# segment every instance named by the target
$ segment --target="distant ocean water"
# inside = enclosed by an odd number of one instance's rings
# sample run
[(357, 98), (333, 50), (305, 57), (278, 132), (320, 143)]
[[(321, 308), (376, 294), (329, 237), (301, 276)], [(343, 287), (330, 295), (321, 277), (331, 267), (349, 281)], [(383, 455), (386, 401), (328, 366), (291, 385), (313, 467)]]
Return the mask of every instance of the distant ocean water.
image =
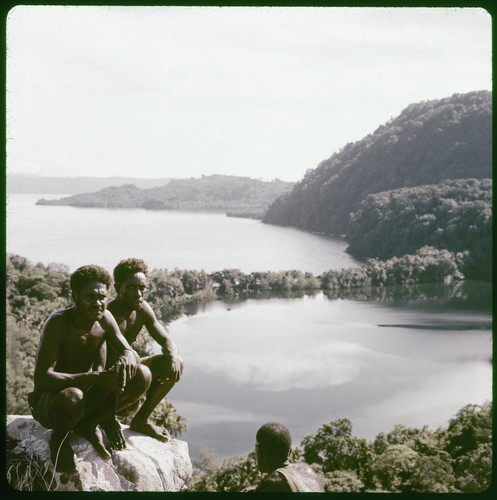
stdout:
[(269, 225), (250, 219), (228, 217), (221, 213), (210, 212), (158, 211), (139, 209), (117, 209), (83, 208), (64, 206), (42, 206), (34, 204), (40, 197), (56, 198), (60, 195), (15, 194), (7, 197), (7, 252), (22, 255), (35, 262), (50, 263), (54, 262), (68, 265), (71, 271), (82, 265), (93, 263), (112, 269), (121, 258), (132, 257), (144, 258), (150, 268), (193, 269), (211, 272), (228, 268), (238, 269), (244, 272), (295, 269), (311, 272), (316, 275), (328, 270), (355, 267), (361, 264), (345, 252), (347, 244), (341, 239), (307, 233), (296, 229)]

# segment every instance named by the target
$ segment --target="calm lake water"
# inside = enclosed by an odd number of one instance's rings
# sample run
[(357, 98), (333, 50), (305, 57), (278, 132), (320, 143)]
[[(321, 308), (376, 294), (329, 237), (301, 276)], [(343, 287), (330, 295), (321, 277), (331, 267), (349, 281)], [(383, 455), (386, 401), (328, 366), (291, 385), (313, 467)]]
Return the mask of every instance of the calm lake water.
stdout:
[[(350, 418), (354, 435), (373, 440), (379, 432), (389, 432), (395, 425), (445, 427), (458, 410), (468, 403), (479, 404), (492, 399), (492, 355), (491, 310), (475, 310), (463, 302), (456, 305), (444, 300), (372, 301), (329, 299), (322, 294), (298, 299), (257, 299), (231, 303), (215, 302), (199, 307), (194, 315), (184, 316), (170, 325), (169, 329), (186, 363), (182, 381), (170, 392), (170, 400), (187, 420), (188, 432), (186, 436), (192, 456), (197, 456), (201, 448), (210, 449), (221, 457), (248, 454), (253, 448), (255, 434), (259, 426), (268, 421), (279, 421), (290, 427), (296, 446), (305, 435), (314, 433), (324, 424), (339, 418)], [(490, 295), (490, 284), (478, 292)]]
[[(338, 418), (350, 418), (355, 436), (373, 439), (379, 432), (388, 432), (396, 425), (442, 427), (466, 404), (480, 404), (492, 398), (492, 363), (491, 306), (482, 306), (482, 296), (490, 305), (491, 285), (465, 284), (457, 300), (437, 296), (392, 300), (330, 299), (322, 294), (295, 299), (276, 298), (212, 303), (190, 307), (187, 314), (167, 327), (186, 363), (183, 378), (168, 398), (187, 420), (190, 456), (197, 457), (201, 448), (208, 448), (221, 457), (246, 454), (252, 450), (256, 431), (266, 421), (277, 420), (289, 426), (297, 446), (305, 435), (315, 433), (321, 425)], [(340, 240), (262, 224), (254, 220), (230, 218), (215, 213), (130, 210), (35, 206), (38, 195), (11, 195), (7, 202), (7, 251), (25, 256), (34, 262), (66, 264), (72, 270), (82, 264), (97, 263), (111, 270), (122, 257), (135, 256), (144, 258), (151, 268), (203, 269), (208, 272), (235, 267), (245, 272), (270, 270), (299, 269), (318, 274), (331, 268), (345, 268), (361, 265), (345, 253), (346, 243)]]
[(173, 211), (154, 211), (139, 209), (110, 209), (44, 206), (34, 205), (39, 198), (59, 198), (63, 195), (15, 194), (7, 197), (7, 252), (19, 254), (35, 262), (49, 263), (56, 262), (68, 265), (71, 271), (82, 265), (99, 264), (111, 271), (121, 258), (132, 257), (144, 258), (150, 268), (183, 269), (193, 269), (211, 272), (229, 268), (239, 269), (243, 272), (297, 269), (311, 272), (316, 275), (332, 268), (347, 268), (357, 266), (361, 264), (345, 252), (347, 244), (341, 239), (307, 233), (296, 229), (267, 225), (255, 220), (228, 217), (221, 213)]

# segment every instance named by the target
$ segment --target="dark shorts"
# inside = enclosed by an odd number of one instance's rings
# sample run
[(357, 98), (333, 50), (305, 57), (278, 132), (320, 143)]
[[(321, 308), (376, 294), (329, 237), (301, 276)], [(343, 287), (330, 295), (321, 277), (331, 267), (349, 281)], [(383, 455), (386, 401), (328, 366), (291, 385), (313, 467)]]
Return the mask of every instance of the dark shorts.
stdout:
[[(50, 413), (50, 406), (52, 399), (56, 397), (60, 392), (45, 392), (35, 389), (34, 391), (28, 394), (28, 402), (33, 418), (43, 426), (48, 429), (53, 429), (53, 419)], [(97, 386), (91, 386), (84, 391), (85, 411), (93, 411), (94, 409), (104, 405), (112, 395), (112, 394)]]
[(43, 392), (35, 390), (28, 394), (28, 402), (33, 418), (37, 421), (44, 427), (48, 429), (52, 429), (53, 425), (51, 417), (48, 410), (49, 406), (49, 400), (57, 393), (49, 392)]

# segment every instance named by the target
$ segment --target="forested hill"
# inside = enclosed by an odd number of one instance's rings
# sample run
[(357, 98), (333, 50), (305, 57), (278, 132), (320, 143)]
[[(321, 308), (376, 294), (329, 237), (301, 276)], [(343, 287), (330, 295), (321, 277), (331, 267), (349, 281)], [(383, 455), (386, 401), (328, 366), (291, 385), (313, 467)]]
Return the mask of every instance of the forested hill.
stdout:
[(404, 188), (368, 195), (359, 208), (352, 216), (347, 237), (349, 244), (347, 251), (353, 255), (362, 258), (375, 257), (383, 260), (414, 253), (426, 245), (460, 254), (463, 274), (468, 278), (491, 281), (492, 275), (492, 179), (459, 179), (446, 181), (438, 184)]
[(270, 182), (244, 177), (220, 175), (211, 175), (198, 178), (178, 179), (172, 180), (165, 186), (144, 189), (140, 189), (131, 184), (103, 189), (97, 192), (88, 194), (80, 194), (56, 200), (49, 200), (41, 199), (36, 203), (46, 205), (67, 205), (83, 207), (127, 208), (166, 209), (181, 209), (185, 210), (200, 209), (225, 210), (237, 215), (251, 216), (260, 218), (272, 202), (281, 195), (290, 191), (294, 184), (276, 179)]
[(478, 91), (465, 94), (456, 94), (445, 99), (425, 101), (408, 106), (401, 114), (358, 142), (348, 144), (339, 152), (319, 164), (317, 168), (308, 171), (302, 180), (296, 184), (290, 193), (279, 198), (271, 205), (263, 219), (267, 223), (292, 226), (311, 231), (335, 234), (346, 234), (349, 228), (350, 214), (358, 209), (360, 202), (370, 194), (399, 188), (441, 183), (445, 180), (471, 178), (479, 179), (492, 177), (492, 162), (491, 91)]

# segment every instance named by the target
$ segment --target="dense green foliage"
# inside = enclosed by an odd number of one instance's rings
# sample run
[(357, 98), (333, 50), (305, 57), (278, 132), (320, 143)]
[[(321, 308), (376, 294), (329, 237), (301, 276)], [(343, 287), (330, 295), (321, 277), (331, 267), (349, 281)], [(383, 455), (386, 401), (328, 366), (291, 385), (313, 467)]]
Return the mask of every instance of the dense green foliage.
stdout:
[(12, 414), (29, 414), (26, 397), (28, 392), (32, 391), (35, 353), (39, 338), (39, 330), (43, 322), (52, 312), (65, 306), (69, 299), (69, 273), (65, 267), (57, 265), (44, 266), (39, 264), (35, 266), (24, 258), (14, 255), (8, 258), (6, 272), (7, 281), (6, 286), (6, 349), (7, 411)]
[(492, 179), (461, 179), (448, 181), (440, 184), (406, 188), (369, 195), (352, 216), (347, 238), (350, 244), (348, 252), (357, 257), (376, 257), (383, 259), (415, 253), (418, 248), (427, 245), (440, 249), (447, 249), (453, 252), (468, 252), (462, 271), (470, 278), (490, 280), (492, 275)]
[(394, 189), (439, 183), (447, 179), (492, 178), (492, 111), (491, 92), (485, 91), (455, 95), (439, 100), (425, 101), (408, 106), (397, 118), (393, 119), (360, 141), (348, 144), (340, 151), (321, 163), (317, 168), (308, 170), (303, 179), (295, 185), (292, 191), (276, 200), (270, 207), (263, 220), (268, 223), (294, 226), (310, 231), (337, 234), (347, 234), (349, 224), (349, 214), (356, 211), (367, 195)]
[[(486, 490), (491, 485), (492, 461), (491, 453), (492, 441), (492, 404), (488, 402), (482, 405), (469, 405), (461, 409), (450, 421), (447, 427), (432, 430), (427, 427), (414, 428), (398, 425), (388, 433), (380, 433), (373, 442), (353, 435), (351, 421), (345, 418), (334, 420), (320, 427), (315, 434), (304, 437), (300, 447), (293, 450), (292, 460), (302, 460), (311, 465), (321, 476), (327, 492), (356, 492), (437, 493), (478, 493)], [(188, 490), (199, 492), (209, 491), (226, 492), (236, 492), (260, 481), (261, 476), (256, 470), (254, 452), (245, 457), (234, 457), (221, 462), (204, 452), (204, 457), (196, 464), (202, 473), (197, 472)]]
[(179, 179), (172, 180), (164, 186), (145, 189), (140, 189), (132, 184), (109, 187), (94, 193), (76, 195), (56, 200), (39, 200), (37, 204), (50, 205), (69, 205), (83, 207), (127, 208), (164, 209), (199, 210), (218, 210), (229, 211), (230, 215), (240, 215), (260, 218), (271, 203), (281, 195), (287, 192), (293, 187), (293, 183), (284, 182), (277, 179), (269, 182), (243, 177), (220, 175), (210, 175), (199, 178)]
[(263, 477), (259, 472), (256, 465), (255, 457), (255, 453), (251, 452), (247, 457), (234, 457), (224, 460), (220, 465), (217, 457), (208, 455), (208, 450), (203, 450), (203, 455), (199, 461), (193, 461), (194, 469), (193, 480), (188, 490), (196, 492), (238, 492), (260, 481)]

